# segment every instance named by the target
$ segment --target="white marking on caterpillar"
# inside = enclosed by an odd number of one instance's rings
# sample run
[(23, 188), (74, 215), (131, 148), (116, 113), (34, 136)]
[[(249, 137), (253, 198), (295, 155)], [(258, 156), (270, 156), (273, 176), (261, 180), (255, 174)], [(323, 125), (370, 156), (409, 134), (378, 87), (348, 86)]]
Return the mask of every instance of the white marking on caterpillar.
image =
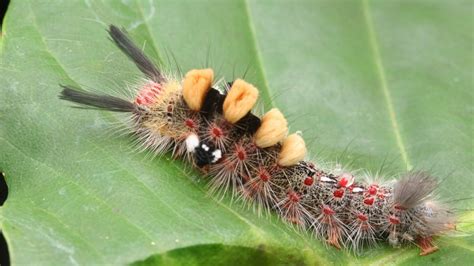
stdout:
[(199, 139), (197, 135), (195, 134), (190, 134), (186, 139), (185, 141), (186, 143), (187, 152), (194, 152), (195, 148), (199, 146)]
[(218, 149), (214, 151), (213, 150), (212, 154), (214, 158), (213, 157), (212, 163), (214, 163), (218, 161), (222, 156), (222, 154), (221, 150)]
[(321, 176), (320, 179), (321, 182), (327, 182), (336, 183), (336, 181), (326, 176)]

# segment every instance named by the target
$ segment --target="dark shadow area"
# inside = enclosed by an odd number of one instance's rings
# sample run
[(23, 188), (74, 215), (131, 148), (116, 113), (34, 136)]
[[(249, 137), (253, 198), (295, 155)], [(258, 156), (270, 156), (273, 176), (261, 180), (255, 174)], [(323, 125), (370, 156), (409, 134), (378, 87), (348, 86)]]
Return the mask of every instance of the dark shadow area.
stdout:
[(0, 206), (2, 206), (6, 200), (8, 196), (8, 187), (5, 178), (5, 174), (2, 172), (0, 172)]
[[(0, 265), (3, 266), (10, 265), (10, 262), (8, 248), (7, 244), (2, 232), (0, 230)], [(2, 172), (0, 172), (0, 206), (2, 206), (6, 200), (8, 195), (8, 189), (5, 178), (5, 174)]]
[(203, 244), (169, 251), (165, 253), (153, 255), (142, 261), (138, 261), (131, 264), (132, 266), (171, 265), (225, 265), (230, 266), (257, 265), (261, 266), (272, 265), (308, 265), (311, 263), (306, 261), (304, 256), (298, 252), (282, 249), (272, 249), (264, 245), (252, 248), (239, 246), (233, 246), (218, 244)]
[(3, 235), (4, 234), (0, 232), (0, 265), (3, 266), (9, 266), (10, 264), (10, 262), (8, 248), (6, 241)]
[[(1, 0), (0, 3), (0, 28), (2, 25), (2, 23), (8, 6), (10, 2), (9, 0)], [(1, 33), (1, 29), (0, 31)]]

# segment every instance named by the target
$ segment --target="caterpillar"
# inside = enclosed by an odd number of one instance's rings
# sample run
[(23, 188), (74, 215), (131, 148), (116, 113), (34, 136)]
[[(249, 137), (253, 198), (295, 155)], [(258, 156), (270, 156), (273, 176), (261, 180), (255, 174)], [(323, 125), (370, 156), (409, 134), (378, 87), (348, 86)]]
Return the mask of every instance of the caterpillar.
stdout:
[(275, 107), (261, 117), (251, 112), (258, 100), (258, 89), (243, 79), (238, 79), (227, 82), (215, 82), (213, 69), (194, 69), (178, 78), (166, 74), (156, 65), (134, 44), (125, 31), (111, 24), (108, 30), (110, 38), (124, 54), (130, 58), (145, 76), (144, 82), (136, 86), (135, 98), (127, 99), (105, 94), (94, 93), (63, 84), (59, 98), (77, 104), (81, 107), (127, 113), (132, 121), (130, 131), (142, 145), (156, 154), (171, 153), (173, 157), (183, 159), (209, 177), (209, 188), (212, 193), (229, 194), (256, 208), (257, 212), (273, 212), (289, 223), (309, 232), (317, 238), (338, 249), (346, 249), (358, 252), (363, 248), (384, 241), (395, 247), (412, 244), (420, 248), (420, 255), (427, 255), (438, 250), (433, 238), (455, 229), (456, 219), (453, 211), (433, 196), (438, 184), (437, 179), (422, 171), (410, 171), (396, 181), (384, 182), (364, 181), (374, 179), (368, 174), (356, 177), (352, 172), (330, 170), (306, 159), (307, 151), (304, 140), (299, 132), (290, 134), (287, 121), (282, 113)]

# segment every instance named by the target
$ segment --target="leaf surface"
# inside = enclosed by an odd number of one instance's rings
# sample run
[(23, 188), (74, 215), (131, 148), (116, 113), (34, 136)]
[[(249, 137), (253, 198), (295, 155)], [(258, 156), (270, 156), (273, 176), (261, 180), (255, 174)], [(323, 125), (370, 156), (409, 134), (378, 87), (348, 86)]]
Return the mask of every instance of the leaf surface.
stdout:
[(2, 30), (0, 65), (0, 168), (6, 175), (10, 195), (0, 210), (0, 227), (7, 240), (12, 264), (87, 264), (96, 263), (127, 264), (168, 263), (181, 264), (226, 263), (238, 261), (242, 263), (375, 264), (465, 264), (473, 259), (473, 211), (461, 211), (459, 229), (465, 235), (439, 238), (440, 252), (427, 257), (419, 257), (416, 248), (393, 249), (385, 246), (369, 249), (359, 257), (329, 248), (306, 233), (297, 231), (274, 217), (260, 217), (229, 199), (219, 201), (207, 195), (204, 181), (200, 175), (179, 162), (166, 157), (150, 159), (146, 154), (133, 152), (131, 137), (111, 133), (124, 122), (119, 115), (71, 108), (57, 98), (61, 84), (70, 84), (97, 91), (112, 92), (131, 86), (142, 77), (134, 65), (107, 39), (106, 29), (109, 24), (122, 25), (152, 58), (176, 72), (207, 66), (214, 67), (218, 75), (230, 80), (247, 72), (246, 78), (260, 88), (266, 109), (276, 105), (287, 114), (293, 131), (303, 130), (312, 156), (329, 161), (338, 161), (375, 172), (384, 164), (387, 175), (413, 168), (430, 170), (442, 179), (440, 195), (459, 208), (468, 209), (474, 207), (473, 200), (454, 201), (471, 196), (473, 187), (472, 55), (473, 23), (468, 23), (473, 5), (468, 1), (309, 1), (305, 2), (235, 1), (67, 1), (60, 2), (19, 0), (11, 2)]

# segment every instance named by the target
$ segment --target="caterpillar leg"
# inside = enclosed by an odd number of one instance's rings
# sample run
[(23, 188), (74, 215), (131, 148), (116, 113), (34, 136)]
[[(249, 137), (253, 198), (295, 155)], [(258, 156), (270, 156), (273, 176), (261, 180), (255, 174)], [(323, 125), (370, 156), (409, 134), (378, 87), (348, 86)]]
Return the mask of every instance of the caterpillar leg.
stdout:
[(417, 244), (421, 250), (422, 251), (418, 254), (421, 256), (429, 255), (430, 254), (435, 252), (439, 250), (439, 248), (433, 244), (433, 241), (431, 237), (425, 237), (417, 240)]
[(334, 247), (338, 249), (341, 249), (341, 244), (340, 246), (339, 240), (341, 237), (341, 235), (338, 229), (336, 228), (332, 228), (329, 232), (328, 239), (326, 240), (328, 244), (329, 244)]

